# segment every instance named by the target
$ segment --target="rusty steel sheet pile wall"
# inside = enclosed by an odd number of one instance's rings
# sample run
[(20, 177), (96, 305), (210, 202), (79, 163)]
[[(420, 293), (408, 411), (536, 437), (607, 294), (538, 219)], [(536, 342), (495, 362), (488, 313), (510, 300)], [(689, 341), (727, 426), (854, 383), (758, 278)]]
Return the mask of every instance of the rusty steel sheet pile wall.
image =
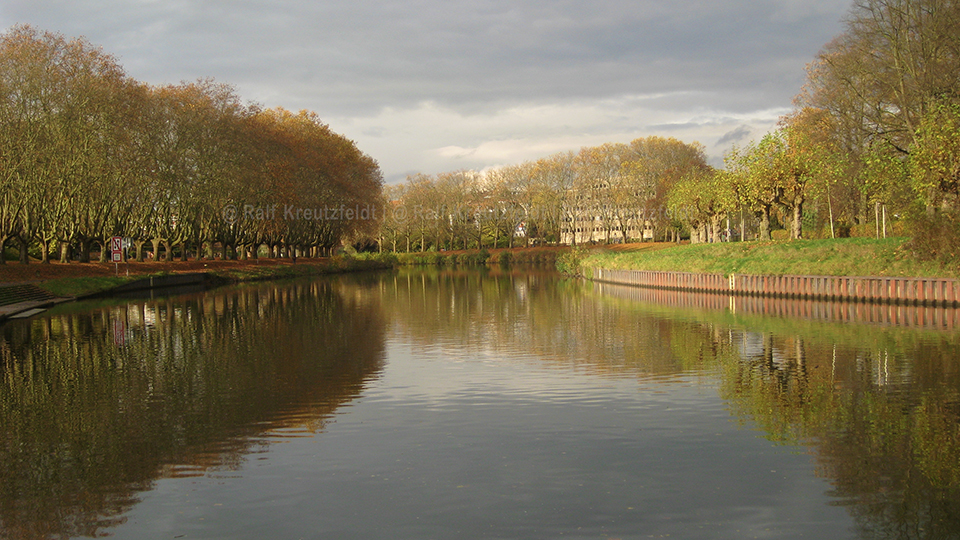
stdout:
[(919, 278), (844, 276), (758, 275), (736, 274), (732, 275), (630, 270), (618, 270), (593, 268), (588, 276), (596, 281), (652, 288), (747, 296), (818, 299), (823, 300), (954, 307), (960, 304), (960, 281), (946, 278)]
[(960, 329), (960, 309), (938, 305), (910, 305), (875, 302), (857, 302), (804, 298), (789, 298), (764, 295), (705, 294), (678, 289), (645, 287), (597, 281), (595, 286), (601, 294), (622, 299), (683, 309), (691, 309), (711, 311), (724, 311), (737, 314), (746, 314), (845, 323), (853, 322), (914, 328), (952, 331)]

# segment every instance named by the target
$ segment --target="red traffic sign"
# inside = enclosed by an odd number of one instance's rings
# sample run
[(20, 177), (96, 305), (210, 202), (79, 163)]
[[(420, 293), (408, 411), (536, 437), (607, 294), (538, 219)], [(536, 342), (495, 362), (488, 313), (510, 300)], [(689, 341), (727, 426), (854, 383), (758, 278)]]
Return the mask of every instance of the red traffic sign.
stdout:
[(110, 244), (111, 258), (112, 262), (118, 263), (122, 261), (122, 237), (115, 236), (110, 238)]

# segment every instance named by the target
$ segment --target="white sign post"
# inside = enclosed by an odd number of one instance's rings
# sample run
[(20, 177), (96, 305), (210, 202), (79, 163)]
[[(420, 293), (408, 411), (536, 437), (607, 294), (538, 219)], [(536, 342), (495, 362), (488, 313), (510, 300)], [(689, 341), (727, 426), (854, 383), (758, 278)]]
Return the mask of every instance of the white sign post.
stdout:
[(110, 238), (110, 242), (111, 260), (115, 263), (115, 267), (116, 275), (119, 276), (118, 263), (122, 261), (123, 256), (122, 249), (122, 237), (116, 236)]

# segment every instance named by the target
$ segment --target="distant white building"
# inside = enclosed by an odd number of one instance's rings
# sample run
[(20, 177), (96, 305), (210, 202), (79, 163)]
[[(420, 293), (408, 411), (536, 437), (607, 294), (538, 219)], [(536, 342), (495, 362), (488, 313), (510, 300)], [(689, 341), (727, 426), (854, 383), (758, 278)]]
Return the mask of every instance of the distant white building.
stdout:
[[(592, 243), (618, 243), (653, 240), (653, 227), (650, 221), (644, 219), (638, 209), (614, 207), (597, 199), (588, 191), (578, 191), (567, 199), (571, 202), (564, 205), (563, 211), (564, 219), (561, 229), (560, 243), (570, 245)], [(602, 185), (593, 186), (599, 191), (606, 187)]]

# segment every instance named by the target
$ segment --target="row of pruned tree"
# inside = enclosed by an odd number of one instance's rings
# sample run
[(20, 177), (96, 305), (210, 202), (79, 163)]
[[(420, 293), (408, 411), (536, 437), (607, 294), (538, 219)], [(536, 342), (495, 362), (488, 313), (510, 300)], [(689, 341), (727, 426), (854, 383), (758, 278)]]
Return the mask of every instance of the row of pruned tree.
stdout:
[(919, 252), (950, 257), (960, 255), (960, 76), (960, 3), (955, 0), (856, 0), (847, 18), (845, 31), (826, 46), (808, 67), (808, 81), (796, 99), (797, 111), (783, 118), (776, 130), (745, 147), (735, 149), (727, 156), (725, 171), (701, 170), (682, 180), (673, 196), (673, 204), (697, 209), (690, 223), (692, 230), (711, 229), (719, 219), (743, 211), (757, 219), (760, 238), (769, 238), (771, 214), (779, 214), (794, 238), (803, 237), (805, 227), (821, 228), (826, 235), (837, 236), (854, 227), (878, 220), (878, 208), (907, 220)]
[(662, 237), (671, 232), (675, 220), (665, 212), (666, 197), (672, 185), (689, 172), (707, 167), (703, 149), (699, 144), (687, 144), (672, 138), (648, 137), (635, 140), (628, 144), (605, 144), (478, 173), (471, 171), (457, 171), (433, 176), (420, 174), (408, 178), (406, 183), (385, 187), (385, 197), (389, 201), (380, 232), (380, 246), (397, 251), (417, 251), (493, 247), (512, 247), (517, 244), (608, 242), (637, 237), (630, 235), (644, 226), (655, 236)]
[[(827, 203), (830, 226), (834, 223), (830, 184), (842, 174), (842, 158), (829, 134), (830, 118), (823, 111), (806, 108), (782, 119), (779, 128), (744, 148), (734, 148), (726, 157), (724, 171), (707, 167), (693, 171), (679, 181), (669, 195), (669, 207), (682, 209), (693, 242), (713, 242), (722, 237), (724, 220), (734, 216), (736, 221), (744, 221), (748, 216), (756, 227), (758, 239), (770, 240), (773, 221), (777, 218), (788, 230), (791, 238), (802, 238), (803, 224), (810, 216), (804, 213), (808, 202)], [(738, 229), (748, 228), (739, 224)]]
[(377, 162), (359, 151), (353, 142), (331, 131), (314, 113), (262, 108), (242, 102), (231, 87), (208, 80), (167, 86), (151, 86), (129, 78), (114, 58), (84, 41), (18, 25), (0, 37), (0, 252), (10, 242), (19, 248), (21, 262), (28, 263), (31, 250), (47, 263), (56, 249), (64, 262), (74, 257), (87, 262), (98, 244), (102, 249), (109, 236), (130, 237), (138, 260), (143, 260), (148, 249), (157, 257), (211, 256), (214, 245), (227, 257), (255, 255), (265, 245), (275, 255), (319, 252), (340, 246), (343, 240), (372, 236), (378, 227), (373, 210), (381, 202), (382, 178)]

